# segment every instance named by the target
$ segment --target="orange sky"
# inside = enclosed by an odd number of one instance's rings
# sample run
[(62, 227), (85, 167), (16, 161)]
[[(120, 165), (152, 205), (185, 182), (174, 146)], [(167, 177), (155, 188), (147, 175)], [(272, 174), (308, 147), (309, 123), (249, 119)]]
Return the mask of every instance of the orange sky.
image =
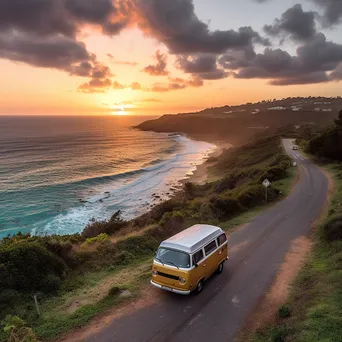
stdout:
[[(109, 114), (120, 114), (159, 115), (165, 113), (173, 113), (199, 110), (208, 107), (257, 101), (272, 98), (281, 98), (291, 96), (336, 96), (341, 95), (339, 83), (334, 82), (306, 85), (295, 85), (282, 87), (269, 85), (267, 79), (237, 79), (230, 77), (215, 81), (205, 80), (203, 87), (188, 87), (184, 89), (166, 92), (156, 92), (149, 90), (155, 83), (168, 83), (169, 76), (152, 76), (141, 71), (147, 65), (156, 63), (153, 56), (157, 50), (168, 55), (167, 68), (171, 77), (181, 77), (185, 79), (190, 77), (175, 67), (176, 56), (168, 53), (167, 46), (153, 38), (145, 36), (138, 28), (129, 28), (124, 30), (117, 36), (110, 37), (87, 27), (82, 32), (79, 39), (85, 43), (88, 51), (95, 53), (99, 62), (109, 66), (113, 75), (113, 80), (127, 86), (138, 81), (142, 86), (142, 90), (122, 89), (109, 89), (102, 93), (94, 93), (88, 94), (78, 91), (78, 87), (85, 82), (84, 78), (70, 75), (66, 72), (54, 69), (34, 67), (23, 63), (0, 59), (1, 78), (0, 83), (0, 114), (84, 114), (88, 115)], [(138, 63), (134, 65), (118, 63), (121, 61)], [(107, 54), (111, 54), (115, 59), (110, 58)]]

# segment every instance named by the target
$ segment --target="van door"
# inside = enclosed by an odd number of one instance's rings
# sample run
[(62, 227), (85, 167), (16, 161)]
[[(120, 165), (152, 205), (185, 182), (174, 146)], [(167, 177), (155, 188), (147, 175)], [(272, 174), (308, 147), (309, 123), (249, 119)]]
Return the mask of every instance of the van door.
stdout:
[(208, 277), (212, 275), (216, 270), (218, 265), (217, 264), (217, 254), (216, 256), (217, 246), (216, 239), (215, 239), (204, 247), (206, 259), (206, 265), (208, 276)]
[(228, 248), (227, 237), (225, 233), (223, 233), (218, 237), (217, 241), (219, 248), (217, 254), (218, 252), (218, 263), (222, 263), (221, 262), (226, 260), (228, 256)]
[(191, 272), (191, 280), (192, 288), (196, 287), (197, 284), (200, 279), (204, 279), (207, 278), (208, 274), (207, 267), (207, 263), (205, 259), (204, 261), (204, 253), (203, 248), (199, 250), (193, 254), (193, 266), (195, 266), (195, 267)]

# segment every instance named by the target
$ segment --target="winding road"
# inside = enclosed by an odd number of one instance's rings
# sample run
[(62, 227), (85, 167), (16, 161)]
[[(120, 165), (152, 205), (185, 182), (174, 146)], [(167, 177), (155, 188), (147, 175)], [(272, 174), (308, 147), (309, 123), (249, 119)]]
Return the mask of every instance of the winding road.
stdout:
[(285, 199), (258, 216), (243, 228), (231, 234), (229, 238), (230, 260), (226, 263), (224, 272), (220, 275), (212, 277), (205, 285), (203, 292), (199, 295), (181, 296), (155, 290), (156, 300), (150, 305), (136, 310), (133, 314), (125, 315), (115, 319), (104, 329), (87, 339), (88, 342), (98, 341), (103, 342), (172, 341), (176, 342), (207, 341), (213, 342), (226, 341), (233, 341), (238, 331), (242, 328), (247, 317), (252, 313), (258, 302), (270, 287), (291, 245), (292, 241), (300, 236), (307, 236), (310, 232), (312, 224), (321, 212), (327, 199), (328, 187), (328, 181), (320, 169), (298, 152), (292, 150), (291, 140), (283, 140), (283, 145), (287, 152), (297, 163), (300, 170), (300, 178), (290, 195)]

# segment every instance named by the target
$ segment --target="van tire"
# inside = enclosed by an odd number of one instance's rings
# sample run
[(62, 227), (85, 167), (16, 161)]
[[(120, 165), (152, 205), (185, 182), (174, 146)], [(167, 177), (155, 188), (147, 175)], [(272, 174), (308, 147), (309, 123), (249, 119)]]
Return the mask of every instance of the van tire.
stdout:
[(203, 289), (203, 286), (204, 282), (202, 278), (197, 284), (195, 292), (197, 293), (195, 294), (197, 294), (201, 293)]
[(221, 262), (218, 267), (217, 272), (218, 274), (222, 273), (224, 267), (224, 263), (222, 262)]

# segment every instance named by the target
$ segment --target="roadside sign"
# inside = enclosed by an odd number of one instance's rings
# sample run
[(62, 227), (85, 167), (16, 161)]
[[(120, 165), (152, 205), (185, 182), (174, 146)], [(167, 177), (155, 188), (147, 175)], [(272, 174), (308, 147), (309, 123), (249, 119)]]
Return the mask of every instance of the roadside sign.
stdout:
[(264, 187), (268, 188), (271, 184), (271, 182), (267, 179), (265, 179), (262, 184), (263, 184)]
[(266, 199), (266, 205), (268, 201), (268, 191), (267, 193), (268, 188), (271, 184), (271, 182), (267, 179), (265, 179), (262, 184), (263, 184), (263, 185), (266, 189), (265, 197)]

